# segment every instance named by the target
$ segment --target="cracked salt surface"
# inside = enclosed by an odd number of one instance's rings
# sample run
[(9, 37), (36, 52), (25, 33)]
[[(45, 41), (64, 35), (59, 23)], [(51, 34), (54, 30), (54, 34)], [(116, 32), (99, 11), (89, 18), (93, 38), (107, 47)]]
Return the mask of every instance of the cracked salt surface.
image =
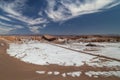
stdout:
[[(95, 58), (93, 59), (88, 62), (86, 62), (87, 65), (97, 67), (104, 67), (113, 68), (120, 69), (120, 62), (112, 60), (107, 60), (104, 58)], [(103, 61), (102, 62), (102, 60), (103, 60)], [(107, 61), (104, 61), (105, 60)]]
[(21, 60), (22, 61), (34, 64), (40, 65), (44, 65), (55, 64), (63, 66), (81, 66), (85, 64), (83, 63), (85, 63), (90, 66), (99, 67), (117, 67), (116, 69), (120, 70), (120, 62), (111, 60), (106, 61), (102, 62), (103, 61), (99, 60), (101, 58), (97, 58), (94, 56), (86, 54), (73, 51), (69, 50), (59, 47), (46, 43), (41, 43), (37, 41), (29, 41), (29, 42), (21, 44), (13, 43), (11, 43), (9, 49), (7, 49), (7, 53), (11, 56), (13, 56)]
[(85, 45), (90, 44), (86, 42), (85, 44), (84, 42), (78, 43), (73, 43), (75, 42), (63, 45), (59, 45), (61, 46), (73, 49), (82, 51), (87, 52), (94, 53), (92, 54), (97, 54), (109, 57), (119, 59), (120, 61), (120, 55), (119, 57), (120, 53), (120, 42), (116, 43), (112, 43), (102, 42), (101, 43), (95, 42), (91, 42), (91, 44), (94, 44), (98, 46), (96, 47), (90, 47), (89, 45), (89, 47)]
[(70, 72), (66, 74), (73, 77), (79, 77), (80, 76), (82, 72), (78, 71), (76, 72)]
[[(63, 77), (71, 76), (72, 77), (80, 77), (80, 76), (82, 72), (81, 71), (69, 72), (60, 74), (60, 72), (56, 71), (50, 71), (46, 73), (49, 75), (56, 75), (54, 76), (61, 75)], [(41, 74), (45, 74), (45, 71), (36, 71), (36, 73)]]
[[(120, 77), (120, 71), (87, 71), (89, 72), (85, 72), (85, 76), (86, 75), (90, 77), (98, 78), (100, 76), (107, 77), (111, 76)], [(81, 77), (79, 76), (83, 73), (81, 71), (77, 71), (64, 73), (60, 74), (60, 72), (56, 71), (50, 71), (46, 73), (49, 75), (56, 75), (54, 76), (61, 75), (63, 77), (71, 76), (72, 77)], [(46, 71), (36, 71), (36, 73), (41, 74), (45, 74)]]
[(45, 71), (36, 71), (36, 73), (43, 74), (45, 74)]
[(84, 74), (90, 77), (96, 77), (97, 78), (99, 76), (109, 77), (110, 76), (120, 77), (120, 71), (102, 71), (104, 72), (99, 71), (95, 72), (96, 71), (91, 71), (87, 72)]
[(61, 72), (55, 71), (54, 70), (54, 75), (59, 75), (60, 73)]
[(21, 60), (26, 62), (35, 64), (40, 65), (44, 65), (55, 64), (65, 66), (79, 66), (84, 65), (84, 62), (89, 61), (91, 61), (89, 60), (93, 58), (96, 56), (93, 56), (77, 52), (76, 52), (62, 48), (55, 46), (45, 43), (42, 43), (34, 41), (31, 41), (27, 43), (19, 44), (11, 43), (9, 49), (8, 48), (7, 53), (11, 56), (13, 56)]
[(50, 71), (46, 74), (49, 74), (50, 75), (54, 73)]

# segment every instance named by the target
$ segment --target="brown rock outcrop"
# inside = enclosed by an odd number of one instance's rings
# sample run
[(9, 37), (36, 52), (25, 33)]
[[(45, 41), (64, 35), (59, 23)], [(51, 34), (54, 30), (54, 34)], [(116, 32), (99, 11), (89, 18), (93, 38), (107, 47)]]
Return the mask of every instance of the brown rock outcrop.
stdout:
[(57, 37), (50, 35), (43, 35), (43, 37), (42, 38), (48, 41), (53, 41), (57, 39)]

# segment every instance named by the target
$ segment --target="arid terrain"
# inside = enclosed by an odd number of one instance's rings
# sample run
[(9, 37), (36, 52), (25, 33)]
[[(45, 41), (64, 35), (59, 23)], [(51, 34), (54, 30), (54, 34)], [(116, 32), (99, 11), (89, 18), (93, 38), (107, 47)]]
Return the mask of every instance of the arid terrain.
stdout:
[(91, 35), (83, 36), (58, 36), (45, 35), (41, 36), (0, 36), (0, 80), (120, 80), (120, 55), (119, 57), (120, 51), (120, 36), (105, 36), (95, 35), (89, 36)]

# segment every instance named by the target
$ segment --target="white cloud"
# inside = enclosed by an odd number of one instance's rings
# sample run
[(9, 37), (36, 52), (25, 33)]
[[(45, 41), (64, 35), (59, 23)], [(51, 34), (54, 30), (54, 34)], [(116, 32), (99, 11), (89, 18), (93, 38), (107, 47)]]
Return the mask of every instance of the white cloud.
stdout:
[(12, 30), (14, 29), (6, 26), (0, 25), (0, 34), (4, 34), (8, 33)]
[(2, 1), (0, 7), (1, 8), (6, 12), (8, 13), (8, 16), (16, 19), (26, 23), (29, 25), (33, 25), (42, 23), (46, 22), (46, 20), (42, 18), (39, 18), (33, 19), (22, 15), (22, 8), (23, 10), (25, 6), (26, 7), (25, 5), (27, 0), (15, 0), (14, 2), (10, 3), (9, 3)]
[(5, 26), (11, 26), (11, 24), (4, 23), (0, 21), (0, 25)]
[[(38, 18), (34, 19), (28, 18), (24, 16), (18, 16), (8, 15), (8, 16), (21, 21), (26, 23), (30, 31), (32, 31), (34, 33), (39, 33), (41, 31), (38, 31), (38, 29), (46, 27), (45, 23), (46, 25), (48, 23), (47, 19), (42, 18)], [(40, 26), (34, 26), (36, 25), (42, 25)]]
[(41, 18), (37, 18), (35, 19), (28, 19), (28, 23), (31, 25), (35, 25), (44, 23), (48, 23), (47, 19)]
[(10, 2), (6, 1), (2, 0), (4, 1), (0, 1), (0, 8), (4, 10), (2, 11), (4, 11), (8, 13), (13, 15), (20, 16), (21, 15), (21, 11), (24, 7), (27, 0), (17, 0)]
[(39, 33), (40, 31), (39, 32), (40, 26), (32, 26), (31, 28), (30, 26), (30, 31), (34, 32), (35, 33)]
[(18, 28), (19, 29), (24, 27), (20, 25), (18, 25), (6, 23), (0, 21), (0, 25), (4, 27), (9, 27), (14, 28)]
[(9, 15), (11, 14), (7, 15), (8, 16), (15, 19), (19, 20), (27, 24), (27, 25), (31, 25), (30, 26), (44, 23), (48, 23), (47, 19), (41, 18), (37, 18), (35, 19), (29, 18), (25, 16), (22, 15), (20, 16)]
[(12, 30), (12, 28), (6, 27), (1, 27), (0, 25), (0, 31), (4, 31), (7, 32), (11, 30)]
[(14, 29), (20, 29), (25, 28), (23, 26), (19, 25), (12, 25), (16, 28)]
[[(1, 9), (8, 14), (4, 16), (0, 16), (0, 20), (1, 19), (11, 22), (13, 18), (14, 19), (19, 20), (19, 21), (24, 23), (25, 26), (29, 28), (29, 30), (35, 33), (41, 32), (38, 30), (41, 29), (47, 26), (47, 25), (51, 20), (55, 22), (59, 22), (60, 20), (60, 22), (74, 18), (82, 15), (98, 12), (102, 11), (106, 9), (108, 9), (120, 4), (120, 0), (82, 0), (84, 2), (81, 2), (81, 0), (45, 0), (47, 1), (47, 7), (42, 11), (38, 11), (40, 12), (36, 15), (38, 15), (41, 17), (34, 18), (23, 15), (23, 13), (24, 9), (28, 6), (26, 6), (27, 4), (25, 3), (29, 0), (14, 0), (10, 2), (3, 0), (1, 0), (0, 3), (0, 9)], [(7, 30), (9, 31), (10, 30), (21, 29), (19, 28), (24, 28), (24, 26), (22, 25), (16, 25), (5, 23), (0, 23), (0, 25), (7, 27), (9, 27), (11, 28)], [(2, 28), (0, 29), (7, 32), (6, 28)], [(43, 13), (43, 12), (47, 13), (44, 15), (46, 15), (44, 18)]]
[(23, 26), (19, 25), (10, 24), (6, 23), (0, 21), (0, 34), (6, 34), (13, 30), (24, 28)]
[(45, 24), (44, 23), (42, 27), (44, 28), (48, 25)]
[[(84, 2), (82, 2), (79, 0), (58, 0), (60, 1), (56, 0), (47, 0), (48, 6), (47, 5), (47, 10), (45, 10), (45, 11), (49, 18), (50, 18), (54, 21), (61, 21), (68, 20), (72, 18), (77, 17), (81, 15), (93, 13), (102, 11), (106, 9), (108, 9), (120, 4), (120, 1), (118, 0), (84, 0)], [(56, 7), (57, 5), (57, 9)]]
[(0, 16), (0, 19), (8, 21), (10, 21), (12, 20), (8, 18), (3, 16)]
[[(26, 4), (27, 0), (16, 0), (12, 2), (6, 2), (3, 0), (4, 1), (0, 1), (0, 8), (7, 13), (9, 13), (5, 16), (7, 16), (14, 19), (18, 20), (25, 23), (28, 27), (29, 29), (34, 32), (34, 30), (32, 30), (36, 28), (34, 28), (31, 30), (31, 26), (35, 27), (33, 26), (35, 25), (40, 25), (38, 24), (42, 25), (48, 23), (47, 19), (41, 17), (35, 18), (34, 19), (30, 17), (27, 17), (22, 14), (23, 13), (22, 9), (23, 10), (25, 6), (26, 8)], [(7, 21), (7, 18), (1, 16), (2, 19), (6, 19)], [(38, 27), (39, 29), (39, 26), (35, 26)]]

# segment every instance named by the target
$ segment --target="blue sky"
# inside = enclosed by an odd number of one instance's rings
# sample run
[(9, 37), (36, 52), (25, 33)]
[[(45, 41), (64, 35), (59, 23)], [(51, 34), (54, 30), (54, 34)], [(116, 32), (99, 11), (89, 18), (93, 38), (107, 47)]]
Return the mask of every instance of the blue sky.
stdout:
[(46, 34), (63, 35), (76, 34), (74, 35), (85, 34), (120, 34), (120, 0), (0, 0), (0, 34)]

